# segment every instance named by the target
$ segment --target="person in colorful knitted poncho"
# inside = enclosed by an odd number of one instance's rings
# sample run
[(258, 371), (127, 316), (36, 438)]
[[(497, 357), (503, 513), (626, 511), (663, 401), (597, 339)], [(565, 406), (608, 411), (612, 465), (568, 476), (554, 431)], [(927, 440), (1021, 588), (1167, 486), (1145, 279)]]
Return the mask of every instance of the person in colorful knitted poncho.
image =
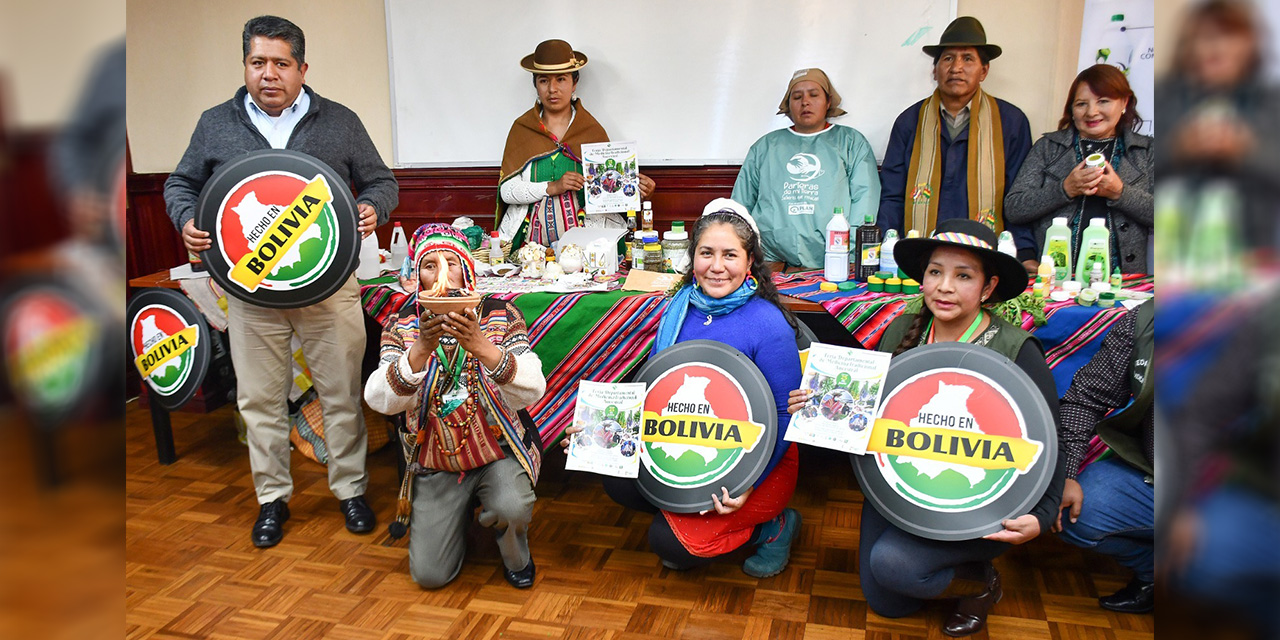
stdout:
[(523, 409), (539, 400), (547, 384), (538, 357), (530, 348), (523, 315), (513, 304), (484, 296), (476, 308), (433, 315), (423, 301), (443, 279), (445, 296), (475, 290), (475, 267), (464, 235), (446, 224), (427, 224), (415, 232), (410, 248), (420, 278), (417, 313), (389, 317), (381, 338), (380, 366), (365, 383), (365, 399), (372, 408), (387, 415), (405, 412), (406, 425), (401, 434), (407, 468), (390, 533), (398, 538), (410, 529), (409, 553), (411, 577), (425, 588), (439, 588), (456, 578), (464, 560), (467, 528), (476, 501), (480, 503), (479, 523), (495, 529), (507, 581), (519, 589), (532, 586), (536, 570), (528, 549), (527, 532), (531, 520), (542, 450), (537, 428)]

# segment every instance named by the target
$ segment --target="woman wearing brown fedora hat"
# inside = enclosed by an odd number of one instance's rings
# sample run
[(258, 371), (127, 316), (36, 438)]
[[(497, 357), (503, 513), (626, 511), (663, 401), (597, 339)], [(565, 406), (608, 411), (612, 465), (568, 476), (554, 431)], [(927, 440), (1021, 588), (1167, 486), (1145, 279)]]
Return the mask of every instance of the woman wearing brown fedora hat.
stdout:
[[(983, 308), (1016, 297), (1026, 289), (1026, 270), (1015, 257), (998, 252), (995, 231), (981, 222), (965, 219), (940, 221), (933, 237), (899, 240), (893, 252), (902, 270), (921, 283), (922, 305), (918, 313), (905, 313), (888, 325), (878, 349), (897, 355), (924, 344), (949, 341), (970, 342), (1003, 354), (1030, 377), (1044, 397), (1056, 419), (1059, 397), (1041, 345), (1035, 337)], [(860, 524), (859, 573), (861, 588), (870, 609), (880, 616), (895, 618), (915, 614), (927, 600), (939, 598), (956, 577), (982, 581), (983, 589), (976, 594), (960, 597), (955, 610), (944, 623), (943, 632), (953, 638), (977, 633), (984, 627), (989, 609), (1002, 597), (1001, 577), (990, 562), (1015, 545), (1030, 541), (1054, 525), (1065, 479), (1064, 460), (1059, 456), (1048, 488), (1029, 513), (1003, 522), (1004, 530), (973, 540), (942, 541), (923, 538), (896, 527), (869, 501), (864, 502)], [(798, 388), (790, 393), (788, 410), (794, 413), (807, 404), (809, 391)]]
[[(585, 215), (584, 208), (581, 144), (609, 141), (608, 133), (581, 104), (575, 93), (581, 69), (587, 64), (587, 57), (562, 40), (548, 40), (539, 44), (534, 52), (521, 60), (521, 67), (533, 74), (533, 82), (537, 95), (536, 104), (513, 123), (506, 142), (500, 172), (498, 212), (500, 237), (511, 241), (514, 250), (529, 240), (548, 246), (573, 226), (625, 227), (625, 220), (618, 214)], [(656, 184), (647, 176), (640, 174), (641, 198), (648, 198)]]

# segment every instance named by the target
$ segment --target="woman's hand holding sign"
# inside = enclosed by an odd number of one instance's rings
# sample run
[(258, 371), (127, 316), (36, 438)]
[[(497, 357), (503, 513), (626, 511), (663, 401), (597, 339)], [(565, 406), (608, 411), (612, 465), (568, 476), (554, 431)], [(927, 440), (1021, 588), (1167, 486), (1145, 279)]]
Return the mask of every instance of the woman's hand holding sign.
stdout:
[(787, 409), (788, 413), (793, 415), (800, 411), (809, 401), (813, 394), (813, 390), (803, 389), (795, 389), (789, 392)]
[[(740, 496), (736, 498), (731, 498), (726, 487), (721, 487), (723, 494), (722, 498), (713, 493), (711, 495), (714, 505), (714, 510), (721, 515), (728, 515), (738, 510), (744, 505), (751, 494), (754, 488), (749, 488)], [(699, 512), (701, 516), (707, 514), (709, 510), (704, 510)]]
[(983, 539), (1009, 543), (1016, 545), (1026, 543), (1038, 536), (1041, 532), (1039, 521), (1035, 516), (1028, 514), (1009, 520), (1004, 520), (1002, 523), (1004, 530), (984, 536)]

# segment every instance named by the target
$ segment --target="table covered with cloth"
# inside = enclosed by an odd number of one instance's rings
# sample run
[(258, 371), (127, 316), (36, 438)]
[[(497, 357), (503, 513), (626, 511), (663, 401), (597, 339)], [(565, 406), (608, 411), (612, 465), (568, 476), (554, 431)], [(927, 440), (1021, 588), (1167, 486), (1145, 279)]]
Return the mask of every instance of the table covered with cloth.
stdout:
[[(610, 382), (621, 380), (647, 357), (655, 337), (658, 321), (668, 301), (659, 293), (612, 291), (565, 294), (544, 293), (494, 294), (512, 301), (525, 314), (531, 345), (542, 361), (548, 385), (544, 397), (528, 409), (547, 449), (557, 442), (571, 422), (579, 380)], [(1049, 302), (1045, 308), (1045, 324), (1037, 327), (1031, 314), (1023, 312), (1022, 325), (1041, 340), (1060, 395), (1065, 393), (1076, 370), (1088, 362), (1098, 350), (1108, 330), (1126, 311), (1120, 304), (1111, 308), (1085, 307), (1072, 302)], [(863, 285), (851, 291), (820, 292), (821, 271), (775, 274), (774, 280), (782, 294), (817, 302), (844, 326), (867, 349), (875, 349), (886, 327), (917, 294), (871, 293)], [(398, 309), (412, 309), (413, 297), (372, 281), (362, 287), (362, 301), (367, 313), (380, 323)], [(1126, 276), (1124, 288), (1144, 291), (1154, 290), (1151, 276)], [(1085, 460), (1093, 460), (1101, 450), (1096, 447)]]

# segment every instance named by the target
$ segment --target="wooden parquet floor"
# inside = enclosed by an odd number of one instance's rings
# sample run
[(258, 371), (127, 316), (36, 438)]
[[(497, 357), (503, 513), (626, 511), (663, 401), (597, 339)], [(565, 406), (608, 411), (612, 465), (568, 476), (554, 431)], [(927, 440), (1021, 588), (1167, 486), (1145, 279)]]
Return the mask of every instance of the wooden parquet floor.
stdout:
[[(944, 638), (939, 628), (951, 605), (938, 601), (914, 617), (886, 620), (868, 610), (857, 581), (858, 524), (861, 498), (845, 455), (809, 448), (801, 449), (801, 480), (792, 503), (803, 515), (803, 528), (787, 571), (759, 581), (740, 571), (744, 552), (705, 568), (680, 573), (664, 569), (644, 540), (650, 516), (627, 511), (608, 500), (594, 475), (564, 471), (560, 452), (547, 455), (530, 540), (539, 575), (533, 588), (519, 591), (505, 584), (491, 531), (473, 525), (466, 567), (454, 583), (435, 591), (422, 590), (409, 579), (406, 540), (389, 546), (385, 526), (392, 516), (396, 486), (395, 455), (389, 447), (371, 455), (368, 499), (380, 519), (377, 532), (362, 537), (346, 532), (323, 467), (294, 453), (295, 492), (283, 543), (266, 551), (252, 547), (248, 536), (257, 512), (245, 447), (237, 442), (229, 408), (204, 415), (172, 415), (179, 460), (169, 467), (157, 464), (149, 417), (135, 402), (127, 409), (126, 637), (132, 640), (172, 638), (269, 639), (600, 639), (682, 638), (711, 640), (749, 638), (906, 640)], [(1135, 640), (1154, 638), (1153, 616), (1116, 614), (1099, 608), (1095, 599), (1124, 585), (1129, 575), (1110, 559), (1077, 550), (1047, 535), (998, 559), (1006, 592), (979, 638), (1078, 640)], [(370, 426), (381, 428), (381, 419), (369, 413)]]

